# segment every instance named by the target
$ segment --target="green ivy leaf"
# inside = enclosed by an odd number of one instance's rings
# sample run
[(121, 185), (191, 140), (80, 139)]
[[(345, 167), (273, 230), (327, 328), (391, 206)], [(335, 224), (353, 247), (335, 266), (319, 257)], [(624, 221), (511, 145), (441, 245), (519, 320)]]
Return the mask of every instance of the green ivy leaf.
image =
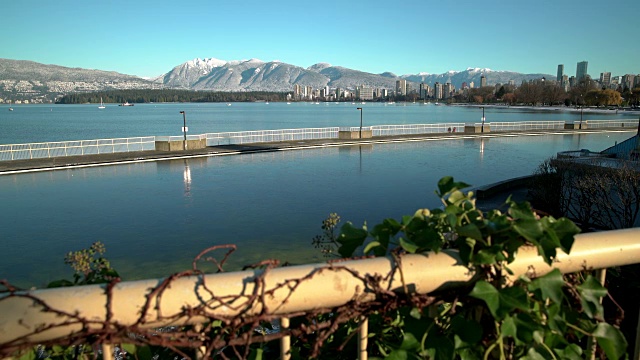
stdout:
[(50, 282), (47, 286), (47, 288), (51, 288), (66, 287), (72, 286), (76, 285), (72, 282), (64, 279), (59, 279), (61, 280), (57, 280)]
[(616, 328), (607, 323), (600, 322), (597, 326), (595, 330), (592, 334), (597, 340), (598, 345), (603, 349), (608, 359), (618, 359), (626, 353), (627, 342), (623, 334)]
[(498, 320), (504, 319), (509, 313), (515, 309), (528, 310), (528, 301), (526, 292), (521, 287), (511, 287), (498, 290), (492, 285), (485, 281), (478, 281), (471, 292), (470, 296), (483, 300), (487, 305), (492, 315)]
[(488, 265), (496, 264), (496, 253), (490, 249), (484, 249), (477, 252), (473, 257), (473, 262), (477, 264), (481, 264)]
[(529, 203), (525, 201), (525, 202), (518, 203), (513, 201), (509, 201), (510, 208), (509, 208), (508, 212), (511, 217), (516, 220), (536, 220), (536, 217)]
[(261, 348), (256, 348), (252, 349), (250, 354), (249, 355), (248, 359), (251, 360), (262, 360), (263, 356), (263, 349)]
[(458, 190), (453, 190), (447, 200), (448, 202), (457, 206), (460, 206), (463, 201), (467, 199), (467, 196), (462, 192)]
[(135, 345), (134, 344), (126, 343), (122, 343), (120, 346), (121, 348), (129, 354), (135, 355), (137, 350)]
[(396, 220), (392, 219), (385, 219), (382, 223), (375, 226), (371, 232), (371, 236), (380, 244), (380, 248), (373, 249), (376, 256), (382, 256), (386, 255), (387, 250), (389, 246), (390, 240), (393, 237), (399, 232), (402, 226)]
[(566, 218), (561, 218), (557, 220), (550, 218), (549, 228), (552, 228), (558, 238), (561, 245), (561, 248), (565, 253), (569, 254), (571, 249), (574, 242), (574, 236), (582, 231), (573, 221)]
[(36, 357), (36, 353), (35, 348), (31, 348), (30, 350), (22, 354), (18, 359), (21, 360), (35, 360), (37, 356)]
[(569, 360), (583, 360), (583, 352), (579, 345), (573, 344), (569, 344), (566, 348), (562, 349), (554, 349), (554, 350), (559, 357), (559, 358)]
[(549, 298), (557, 304), (561, 304), (564, 297), (563, 290), (565, 283), (562, 274), (557, 268), (545, 275), (534, 279), (528, 286), (529, 291), (536, 293), (538, 291), (541, 297), (540, 300), (545, 301)]
[(460, 237), (461, 236), (468, 237), (478, 241), (483, 241), (483, 237), (482, 233), (476, 224), (470, 223), (463, 226), (456, 227), (456, 231)]
[(410, 240), (402, 238), (400, 238), (399, 241), (400, 245), (403, 249), (409, 253), (415, 253), (418, 251), (419, 247), (414, 243)]
[(602, 316), (604, 312), (600, 299), (607, 294), (607, 289), (602, 286), (593, 276), (589, 275), (583, 284), (576, 286), (581, 296), (581, 303), (583, 307), (583, 310), (589, 318), (593, 318), (596, 316)]
[(510, 337), (515, 339), (517, 345), (530, 345), (534, 340), (534, 334), (539, 331), (542, 331), (543, 329), (538, 322), (526, 313), (519, 313), (513, 316), (506, 316), (501, 326), (502, 334), (503, 337)]
[(547, 360), (547, 358), (540, 353), (537, 349), (532, 347), (528, 351), (526, 355), (521, 358), (521, 360)]
[(499, 318), (497, 314), (500, 306), (500, 299), (498, 290), (494, 286), (487, 282), (483, 280), (477, 282), (472, 290), (469, 295), (473, 297), (481, 300), (485, 302), (491, 313), (495, 318)]
[(430, 333), (425, 342), (425, 352), (428, 356), (424, 358), (436, 360), (450, 360), (454, 358), (455, 347), (453, 341), (449, 337), (445, 337), (440, 335)]
[(385, 357), (385, 360), (405, 360), (409, 359), (409, 353), (405, 350), (401, 349), (398, 349), (391, 351), (387, 357)]
[(358, 247), (362, 246), (368, 234), (366, 230), (359, 228), (355, 228), (349, 221), (342, 226), (340, 235), (338, 237), (337, 242), (341, 244), (341, 245), (338, 249), (339, 254), (343, 257), (346, 258), (353, 256), (354, 252)]
[(444, 239), (441, 233), (423, 224), (419, 229), (411, 229), (411, 232), (407, 231), (407, 235), (411, 240), (414, 243), (423, 251), (428, 250), (437, 252), (440, 251), (444, 243)]
[(567, 328), (566, 323), (572, 323), (571, 321), (567, 321), (567, 317), (571, 316), (564, 311), (559, 303), (555, 302), (545, 307), (548, 314), (548, 324), (549, 328), (559, 333), (565, 334)]
[(505, 315), (515, 309), (517, 309), (525, 311), (529, 311), (529, 306), (528, 297), (526, 292), (523, 288), (519, 287), (507, 287), (499, 290), (500, 300), (502, 310), (504, 315)]
[(459, 337), (461, 343), (456, 344), (456, 349), (463, 346), (465, 347), (471, 345), (475, 344), (481, 341), (483, 332), (480, 323), (476, 322), (477, 321), (468, 320), (458, 314), (452, 318), (451, 323), (451, 327), (455, 335)]
[(464, 264), (467, 265), (470, 263), (472, 258), (474, 249), (476, 244), (475, 240), (471, 238), (459, 237), (456, 241), (456, 245), (457, 245), (460, 257)]
[(403, 340), (400, 346), (400, 349), (407, 350), (414, 350), (419, 349), (419, 348), (421, 344), (420, 343), (413, 334), (409, 333), (404, 333), (403, 336)]
[(153, 358), (153, 354), (151, 350), (150, 346), (138, 346), (137, 351), (137, 359), (142, 360), (149, 360)]
[(370, 241), (364, 249), (363, 254), (367, 254), (372, 250), (374, 250), (374, 255), (379, 256), (384, 256), (382, 255), (378, 255), (379, 249), (383, 249), (381, 250), (385, 252), (386, 255), (386, 249), (382, 247), (382, 244), (378, 241)]
[(522, 219), (516, 221), (514, 225), (514, 229), (518, 234), (522, 236), (527, 240), (537, 245), (539, 240), (543, 235), (543, 230), (542, 226), (538, 220), (534, 219)]
[(439, 180), (438, 185), (437, 183), (438, 188), (438, 192), (437, 193), (439, 197), (442, 197), (453, 189), (455, 188), (454, 181), (453, 177), (449, 176), (445, 176)]

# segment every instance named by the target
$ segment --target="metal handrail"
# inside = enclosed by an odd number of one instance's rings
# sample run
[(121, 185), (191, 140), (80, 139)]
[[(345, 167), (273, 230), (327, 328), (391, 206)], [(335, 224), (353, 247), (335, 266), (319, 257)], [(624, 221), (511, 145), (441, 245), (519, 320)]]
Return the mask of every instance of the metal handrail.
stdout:
[[(150, 150), (155, 150), (155, 140), (172, 141), (184, 141), (184, 136), (148, 136), (141, 137), (53, 142), (14, 144), (0, 144), (0, 161), (80, 155)], [(206, 140), (208, 146), (241, 144), (265, 142), (324, 139), (338, 139), (338, 131), (359, 131), (358, 127), (329, 127), (325, 128), (311, 128), (260, 130), (187, 135), (188, 140)], [(368, 131), (372, 131), (372, 136), (384, 136), (460, 132), (464, 129), (465, 123), (432, 123), (424, 124), (377, 125), (361, 128)], [(563, 129), (565, 121), (525, 121), (523, 122), (488, 122), (484, 124), (493, 131), (552, 129)], [(632, 128), (637, 127), (638, 120), (585, 120), (587, 128), (627, 127)], [(483, 126), (480, 122), (474, 126)]]

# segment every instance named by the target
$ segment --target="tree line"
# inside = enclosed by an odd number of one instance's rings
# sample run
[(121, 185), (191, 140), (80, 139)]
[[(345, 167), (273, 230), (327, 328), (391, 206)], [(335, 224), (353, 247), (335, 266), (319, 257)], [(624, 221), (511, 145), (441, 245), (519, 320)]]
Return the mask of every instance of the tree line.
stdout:
[(536, 81), (524, 82), (518, 87), (511, 85), (504, 85), (497, 89), (493, 86), (470, 89), (464, 93), (453, 97), (451, 101), (475, 103), (506, 103), (512, 105), (516, 104), (537, 106), (544, 105), (552, 106), (556, 105), (575, 106), (593, 106), (597, 107), (604, 106), (640, 106), (640, 86), (632, 89), (627, 88), (615, 90), (613, 89), (599, 88), (596, 82), (588, 79), (579, 83), (568, 91), (559, 86), (554, 82)]
[(62, 104), (71, 104), (100, 103), (101, 99), (105, 103), (142, 103), (165, 102), (243, 102), (266, 101), (286, 101), (288, 92), (269, 92), (263, 91), (241, 92), (223, 92), (182, 90), (168, 89), (136, 89), (134, 90), (114, 90), (106, 91), (68, 94), (58, 99), (56, 102)]

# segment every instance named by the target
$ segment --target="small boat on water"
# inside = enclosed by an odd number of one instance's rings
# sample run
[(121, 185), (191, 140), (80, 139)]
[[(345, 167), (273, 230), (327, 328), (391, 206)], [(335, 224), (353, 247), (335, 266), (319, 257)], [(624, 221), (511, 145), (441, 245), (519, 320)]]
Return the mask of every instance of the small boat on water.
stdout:
[(10, 106), (8, 110), (10, 111), (12, 111), (15, 110), (11, 107)]
[(128, 103), (128, 101), (119, 105), (120, 106), (134, 106), (134, 104), (132, 103)]
[(98, 108), (101, 109), (105, 109), (105, 106), (104, 106), (102, 97), (101, 96), (100, 105)]

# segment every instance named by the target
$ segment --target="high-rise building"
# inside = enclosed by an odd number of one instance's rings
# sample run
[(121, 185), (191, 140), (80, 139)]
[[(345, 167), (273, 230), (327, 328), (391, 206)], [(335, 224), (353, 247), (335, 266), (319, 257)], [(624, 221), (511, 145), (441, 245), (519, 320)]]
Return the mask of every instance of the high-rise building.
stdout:
[(487, 86), (487, 81), (485, 76), (483, 74), (481, 77), (481, 87), (483, 87)]
[(622, 84), (623, 89), (626, 88), (631, 89), (634, 87), (635, 83), (635, 75), (631, 74), (627, 74), (623, 76), (622, 77)]
[(396, 81), (396, 95), (406, 95), (407, 80), (401, 79)]
[(443, 96), (444, 98), (448, 98), (452, 97), (453, 92), (455, 91), (455, 87), (449, 82), (448, 82), (444, 85), (443, 92)]
[(559, 64), (557, 70), (557, 82), (560, 83), (562, 82), (562, 80), (564, 73), (564, 64)]
[(367, 87), (363, 85), (364, 86), (357, 86), (356, 89), (356, 98), (360, 99), (361, 100), (373, 100), (373, 88), (369, 87)]
[(600, 75), (600, 81), (601, 85), (608, 88), (611, 82), (611, 72), (602, 72)]
[(588, 63), (587, 61), (577, 62), (576, 78), (578, 82), (586, 79), (586, 78), (588, 74), (587, 67), (588, 69)]
[(419, 96), (421, 99), (425, 99), (427, 98), (430, 91), (430, 89), (429, 85), (423, 82), (420, 84), (419, 91)]
[(443, 97), (443, 84), (441, 84), (438, 82), (437, 81), (434, 85), (434, 97), (437, 99), (442, 99)]
[(302, 87), (298, 84), (294, 84), (293, 88), (293, 92), (296, 99), (299, 99), (302, 95)]

